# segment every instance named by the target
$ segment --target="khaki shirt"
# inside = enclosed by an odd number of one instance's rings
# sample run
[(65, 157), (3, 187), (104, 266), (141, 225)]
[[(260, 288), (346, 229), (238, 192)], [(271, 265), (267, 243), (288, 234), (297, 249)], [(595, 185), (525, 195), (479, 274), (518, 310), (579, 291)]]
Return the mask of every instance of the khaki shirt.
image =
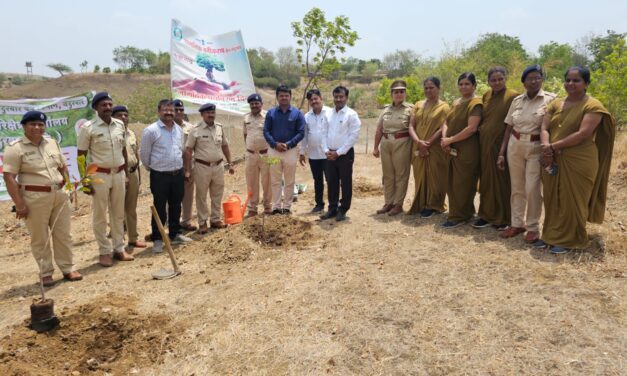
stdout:
[(91, 161), (100, 167), (107, 168), (115, 168), (124, 164), (124, 157), (122, 152), (125, 147), (125, 128), (123, 122), (112, 117), (111, 124), (107, 124), (97, 116), (94, 120), (86, 122), (82, 127), (79, 132), (77, 143), (78, 150), (84, 150), (88, 151)]
[(223, 131), (223, 127), (220, 123), (215, 123), (211, 126), (207, 125), (203, 120), (198, 125), (191, 130), (187, 139), (186, 148), (190, 148), (193, 150), (195, 159), (198, 159), (207, 162), (216, 162), (224, 157), (222, 150), (222, 145), (228, 145), (228, 141)]
[(133, 168), (137, 166), (139, 162), (137, 158), (138, 148), (137, 139), (135, 134), (132, 130), (128, 129), (125, 134), (126, 136), (127, 163), (129, 168)]
[(383, 110), (378, 120), (378, 125), (382, 125), (383, 133), (386, 134), (391, 134), (400, 131), (404, 131), (408, 130), (410, 117), (414, 106), (408, 103), (404, 103), (399, 106), (387, 105)]
[(540, 134), (541, 127), (543, 120), (546, 106), (556, 98), (556, 94), (546, 92), (541, 89), (533, 99), (529, 99), (526, 92), (514, 98), (505, 119), (505, 123), (513, 126), (513, 129), (519, 133), (536, 135)]
[(266, 111), (263, 109), (259, 115), (255, 116), (250, 112), (244, 115), (243, 126), (243, 132), (246, 137), (246, 149), (257, 152), (261, 150), (268, 149), (269, 147), (263, 134)]
[(3, 171), (9, 173), (16, 174), (18, 182), (22, 185), (31, 185), (50, 186), (55, 185), (65, 180), (58, 169), (65, 165), (65, 159), (58, 144), (55, 139), (43, 138), (39, 146), (32, 143), (28, 138), (24, 136), (20, 139), (12, 142), (4, 151)]
[(180, 126), (183, 132), (183, 148), (184, 148), (187, 141), (187, 136), (188, 138), (189, 133), (196, 125), (193, 124), (184, 120)]

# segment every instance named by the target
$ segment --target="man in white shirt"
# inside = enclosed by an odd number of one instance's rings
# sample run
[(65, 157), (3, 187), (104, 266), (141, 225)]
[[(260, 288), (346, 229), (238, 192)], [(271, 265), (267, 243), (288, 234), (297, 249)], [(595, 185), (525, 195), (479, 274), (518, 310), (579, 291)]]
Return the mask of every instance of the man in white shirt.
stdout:
[(299, 161), (302, 167), (305, 165), (305, 154), (308, 153), (309, 164), (314, 181), (315, 197), (315, 206), (310, 213), (316, 213), (324, 210), (324, 188), (325, 172), (327, 161), (327, 157), (323, 148), (322, 140), (326, 135), (328, 127), (326, 113), (332, 109), (325, 106), (324, 107), (320, 91), (317, 89), (312, 89), (307, 92), (306, 96), (311, 110), (305, 114), (305, 135), (301, 144)]
[(350, 91), (345, 86), (338, 86), (333, 91), (333, 96), (335, 108), (327, 112), (328, 130), (326, 135), (323, 139), (323, 146), (327, 159), (326, 173), (328, 188), (328, 211), (319, 218), (324, 219), (336, 218), (336, 221), (343, 221), (347, 218), (346, 213), (350, 208), (352, 196), (352, 177), (354, 158), (354, 151), (353, 147), (358, 138), (361, 124), (358, 114), (346, 105)]

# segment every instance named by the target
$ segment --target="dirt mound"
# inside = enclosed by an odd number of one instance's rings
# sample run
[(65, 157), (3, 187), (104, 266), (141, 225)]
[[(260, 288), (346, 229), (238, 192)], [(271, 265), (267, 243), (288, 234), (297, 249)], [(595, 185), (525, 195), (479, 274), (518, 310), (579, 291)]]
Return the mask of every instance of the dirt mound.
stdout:
[(383, 187), (381, 186), (374, 185), (368, 182), (365, 178), (361, 177), (356, 177), (353, 182), (353, 194), (357, 197), (361, 197), (378, 196), (383, 195)]
[(254, 241), (264, 246), (273, 248), (282, 247), (304, 246), (310, 242), (312, 238), (311, 229), (313, 225), (309, 222), (303, 221), (290, 216), (276, 215), (271, 216), (258, 216), (250, 219), (244, 222), (243, 231)]
[(117, 374), (138, 373), (141, 367), (162, 363), (164, 355), (172, 351), (176, 342), (174, 329), (171, 318), (164, 314), (150, 315), (140, 314), (135, 308), (135, 298), (110, 295), (70, 310), (55, 307), (55, 311), (61, 322), (60, 326), (51, 332), (39, 334), (29, 329), (30, 319), (25, 320), (24, 325), (16, 326), (12, 334), (0, 339), (0, 375), (40, 375), (63, 374), (77, 375), (97, 372)]

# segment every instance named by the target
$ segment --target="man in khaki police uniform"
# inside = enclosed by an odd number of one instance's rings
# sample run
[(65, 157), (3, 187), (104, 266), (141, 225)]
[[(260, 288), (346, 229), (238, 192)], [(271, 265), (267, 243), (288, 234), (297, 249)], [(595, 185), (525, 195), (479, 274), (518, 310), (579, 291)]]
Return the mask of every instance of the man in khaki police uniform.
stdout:
[(261, 157), (267, 157), (269, 147), (264, 137), (263, 132), (266, 111), (262, 109), (263, 105), (261, 95), (254, 93), (247, 98), (251, 111), (244, 115), (243, 131), (247, 154), (246, 155), (246, 176), (247, 190), (252, 193), (248, 206), (248, 216), (253, 216), (257, 214), (260, 193), (259, 184), (261, 178), (261, 186), (263, 190), (263, 198), (264, 214), (272, 214), (272, 190), (270, 176), (270, 167)]
[[(10, 144), (4, 151), (3, 175), (7, 190), (15, 205), (17, 219), (24, 219), (31, 236), (31, 251), (40, 269), (40, 274), (44, 286), (54, 285), (51, 247), (54, 251), (54, 259), (66, 280), (75, 281), (83, 279), (81, 274), (74, 270), (73, 256), (71, 250), (70, 211), (68, 195), (63, 189), (64, 183), (64, 174), (67, 170), (65, 159), (57, 142), (44, 136), (47, 117), (44, 113), (37, 111), (28, 111), (21, 120), (24, 132), (24, 136)], [(51, 233), (52, 245), (48, 240)]]
[[(192, 216), (192, 210), (194, 191), (194, 186), (193, 175), (189, 179), (185, 179), (184, 186), (184, 194), (182, 202), (182, 206), (180, 228), (183, 231), (193, 231), (197, 230), (197, 227), (191, 224)], [(185, 120), (184, 104), (182, 100), (177, 99), (173, 101), (175, 110), (174, 121), (183, 129), (183, 147), (185, 144), (190, 131), (195, 125)], [(194, 163), (192, 158), (192, 170)]]
[[(95, 95), (92, 101), (92, 107), (97, 111), (97, 117), (83, 125), (79, 132), (77, 143), (78, 156), (89, 154), (92, 163), (98, 166), (95, 176), (103, 182), (87, 187), (91, 190), (92, 200), (92, 224), (95, 237), (99, 247), (99, 264), (106, 267), (112, 266), (112, 256), (121, 261), (130, 261), (135, 259), (124, 250), (124, 231), (123, 227), (124, 217), (125, 187), (127, 176), (126, 162), (125, 129), (124, 124), (119, 120), (111, 117), (113, 104), (111, 97), (105, 92), (100, 92)], [(107, 220), (110, 216), (111, 242), (107, 237)]]
[[(224, 166), (223, 161), (225, 157), (230, 174), (235, 173), (231, 163), (231, 157), (227, 139), (224, 134), (222, 125), (215, 122), (216, 113), (214, 104), (208, 103), (199, 108), (203, 121), (191, 130), (188, 136), (184, 155), (185, 179), (189, 180), (193, 175), (196, 191), (196, 204), (199, 227), (198, 233), (204, 234), (208, 232), (207, 219), (211, 228), (223, 228), (227, 226), (221, 220), (221, 206), (224, 187)], [(207, 206), (207, 191), (209, 191), (211, 202), (211, 214), (210, 218)], [(191, 165), (192, 153), (194, 157), (195, 163), (193, 170)]]
[(136, 248), (145, 248), (146, 244), (138, 239), (137, 222), (137, 212), (136, 212), (139, 190), (141, 183), (141, 176), (139, 168), (139, 149), (136, 136), (132, 130), (128, 128), (129, 118), (128, 107), (119, 105), (112, 108), (112, 117), (123, 122), (125, 129), (127, 157), (128, 175), (128, 184), (126, 188), (125, 199), (125, 220), (126, 230), (128, 234), (128, 244), (129, 250)]
[(385, 205), (375, 213), (380, 214), (386, 213), (391, 216), (402, 213), (403, 202), (406, 195), (411, 166), (411, 154), (412, 142), (408, 130), (410, 117), (414, 106), (405, 102), (406, 96), (406, 83), (402, 80), (395, 80), (390, 87), (393, 103), (386, 106), (379, 117), (375, 136), (373, 156), (377, 157), (381, 156)]

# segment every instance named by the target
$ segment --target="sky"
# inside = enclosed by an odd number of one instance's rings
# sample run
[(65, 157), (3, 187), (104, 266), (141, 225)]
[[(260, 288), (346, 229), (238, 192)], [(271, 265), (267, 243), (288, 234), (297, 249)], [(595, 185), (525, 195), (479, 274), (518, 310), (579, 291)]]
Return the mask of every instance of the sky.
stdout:
[(52, 63), (64, 63), (80, 73), (79, 63), (87, 59), (90, 72), (94, 65), (117, 67), (112, 60), (114, 48), (127, 45), (159, 51), (169, 51), (170, 21), (174, 17), (205, 35), (213, 35), (241, 29), (246, 48), (263, 47), (272, 51), (285, 46), (296, 46), (290, 23), (302, 20), (303, 15), (315, 6), (323, 10), (328, 19), (344, 14), (360, 38), (354, 47), (350, 47), (345, 55), (363, 59), (379, 58), (398, 49), (411, 49), (426, 57), (438, 57), (446, 47), (469, 46), (482, 34), (496, 32), (518, 37), (529, 53), (537, 53), (538, 47), (550, 41), (574, 44), (580, 39), (591, 34), (602, 35), (609, 29), (622, 33), (627, 32), (627, 0), (568, 1), (556, 0), (532, 1), (421, 1), (397, 0), (388, 3), (347, 0), (292, 1), (190, 0), (106, 0), (102, 1), (36, 0), (3, 0), (1, 5), (5, 33), (0, 61), (0, 72), (25, 73), (25, 61), (33, 61), (33, 74), (53, 77), (59, 75), (45, 65)]

